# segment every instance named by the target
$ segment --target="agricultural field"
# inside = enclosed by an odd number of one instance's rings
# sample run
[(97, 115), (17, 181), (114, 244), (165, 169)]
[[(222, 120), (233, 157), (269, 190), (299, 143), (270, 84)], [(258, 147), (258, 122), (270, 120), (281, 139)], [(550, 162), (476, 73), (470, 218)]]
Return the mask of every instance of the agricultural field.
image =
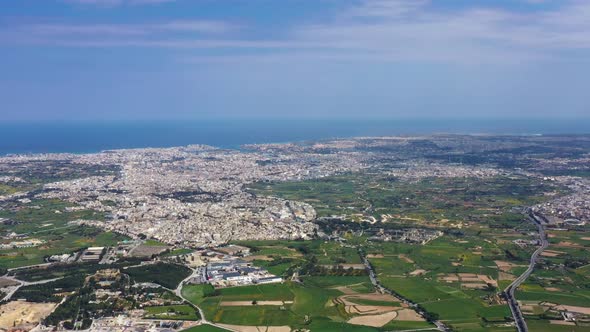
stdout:
[[(481, 178), (427, 178), (415, 181), (406, 181), (377, 174), (347, 174), (321, 179), (287, 183), (257, 183), (249, 188), (257, 194), (275, 196), (309, 203), (316, 208), (320, 217), (330, 217), (319, 223), (326, 232), (337, 232), (349, 242), (362, 247), (383, 285), (400, 295), (417, 303), (434, 318), (438, 318), (458, 331), (509, 331), (514, 329), (506, 326), (511, 316), (510, 310), (499, 295), (506, 286), (526, 269), (530, 255), (535, 247), (515, 244), (517, 239), (524, 243), (535, 239), (535, 228), (521, 212), (524, 207), (536, 204), (568, 191), (549, 182), (524, 176)], [(370, 242), (360, 234), (374, 235), (378, 231), (406, 227), (443, 230), (444, 235), (424, 245), (392, 242)], [(347, 257), (346, 251), (332, 256), (333, 251), (326, 250), (327, 257)], [(316, 248), (314, 252), (318, 260), (326, 260)], [(590, 269), (581, 265), (578, 273), (583, 274)], [(583, 250), (577, 248), (580, 256)], [(577, 281), (581, 278), (570, 278)]]
[[(361, 247), (376, 271), (382, 284), (398, 294), (419, 304), (435, 318), (439, 318), (458, 331), (511, 331), (506, 325), (511, 315), (508, 307), (498, 294), (527, 266), (530, 250), (513, 245), (514, 234), (526, 237), (527, 228), (515, 233), (488, 227), (488, 222), (472, 227), (463, 228), (460, 232), (449, 233), (425, 245), (390, 242), (371, 242), (365, 237), (351, 236), (347, 242), (356, 244)], [(240, 244), (251, 246), (255, 258), (261, 252), (267, 255), (267, 259), (254, 260), (255, 264), (266, 266), (289, 260), (283, 268), (290, 272), (304, 270), (312, 259), (315, 265), (360, 263), (360, 257), (356, 247), (335, 242), (311, 241), (300, 242), (294, 241), (258, 241)], [(344, 293), (338, 296), (332, 294), (332, 301), (350, 291), (365, 293), (374, 292), (367, 276), (324, 276), (325, 270), (318, 273), (313, 268), (301, 278), (306, 288), (323, 289), (334, 289)], [(393, 320), (385, 325), (394, 330), (429, 324), (425, 322), (403, 322)], [(350, 301), (360, 305), (388, 305), (387, 301), (359, 299)], [(339, 319), (349, 320), (350, 316), (339, 314)], [(514, 216), (514, 223), (523, 224), (521, 215), (519, 220)], [(343, 280), (348, 280), (348, 285), (342, 289)]]
[(511, 316), (510, 311), (498, 295), (499, 289), (499, 270), (495, 262), (506, 259), (504, 251), (495, 245), (475, 238), (464, 237), (458, 238), (447, 236), (436, 240), (422, 246), (400, 243), (368, 243), (365, 250), (368, 258), (375, 270), (379, 279), (383, 285), (404, 297), (417, 303), (434, 317), (443, 321), (458, 331), (503, 331), (502, 325), (507, 321), (507, 317)]
[[(361, 331), (379, 331), (379, 328), (349, 323), (347, 321), (362, 315), (349, 311), (352, 306), (343, 301), (342, 297), (368, 297), (364, 303), (353, 303), (359, 307), (371, 307), (380, 306), (399, 307), (399, 301), (370, 300), (376, 296), (366, 277), (351, 277), (345, 276), (319, 277), (304, 277), (301, 284), (288, 282), (281, 284), (260, 285), (228, 288), (215, 290), (209, 285), (188, 285), (183, 287), (183, 296), (192, 303), (200, 306), (208, 320), (218, 323), (245, 326), (288, 326), (298, 328), (306, 328), (319, 331), (336, 331), (340, 330)], [(429, 327), (429, 323), (417, 321), (400, 321), (392, 324), (411, 326)], [(395, 312), (389, 320), (397, 315)]]
[(148, 239), (143, 243), (145, 246), (162, 247), (167, 247), (168, 245), (164, 243), (154, 239)]
[(81, 219), (94, 220), (104, 220), (104, 214), (90, 210), (79, 210), (73, 205), (63, 201), (51, 199), (35, 199), (32, 195), (39, 192), (45, 184), (57, 181), (67, 180), (99, 175), (116, 175), (120, 169), (116, 166), (79, 164), (60, 160), (41, 160), (32, 162), (22, 163), (15, 162), (0, 167), (0, 176), (15, 177), (20, 180), (0, 184), (0, 196), (4, 196), (27, 191), (31, 193), (26, 195), (23, 201), (7, 198), (0, 203), (0, 219), (5, 218), (4, 222), (0, 222), (0, 244), (5, 244), (16, 241), (7, 237), (11, 234), (25, 235), (20, 240), (37, 240), (42, 242), (40, 246), (30, 248), (0, 249), (0, 268), (11, 268), (42, 263), (45, 256), (57, 254), (70, 253), (91, 246), (106, 246), (113, 245), (125, 237), (91, 228), (69, 225), (69, 221)]
[[(0, 268), (10, 268), (38, 264), (43, 262), (44, 257), (57, 254), (71, 253), (90, 246), (112, 246), (127, 238), (117, 234), (102, 231), (95, 228), (67, 224), (69, 221), (81, 219), (99, 220), (105, 217), (101, 213), (89, 210), (68, 210), (71, 205), (65, 202), (56, 200), (35, 200), (17, 208), (5, 210), (0, 210), (0, 218), (6, 218), (11, 223), (0, 223), (0, 235), (17, 234), (23, 234), (27, 237), (17, 240), (37, 240), (41, 242), (37, 247), (0, 249)], [(2, 239), (0, 244), (16, 241), (9, 239)]]
[(371, 220), (402, 223), (432, 222), (483, 221), (495, 211), (506, 211), (512, 207), (527, 206), (538, 203), (546, 199), (542, 194), (546, 192), (560, 192), (561, 189), (536, 179), (523, 177), (465, 178), (426, 178), (414, 182), (404, 181), (378, 173), (355, 173), (296, 182), (258, 183), (250, 185), (249, 189), (258, 195), (275, 196), (291, 200), (306, 202), (314, 206), (320, 217), (343, 216), (349, 221)]
[[(578, 325), (584, 325), (583, 322), (590, 322), (590, 258), (587, 253), (590, 246), (590, 240), (587, 230), (571, 230), (567, 231), (550, 229), (547, 232), (550, 244), (541, 256), (541, 260), (537, 264), (537, 268), (530, 277), (518, 290), (516, 296), (522, 302), (524, 315), (531, 320), (541, 320), (546, 323), (552, 320), (562, 320), (561, 312), (565, 310), (575, 317)], [(584, 328), (590, 330), (588, 326), (568, 326), (568, 327), (580, 329)]]
[(199, 320), (200, 318), (198, 311), (189, 305), (170, 305), (166, 306), (156, 306), (143, 308), (146, 312), (143, 318), (152, 319), (158, 319), (181, 320)]
[(356, 248), (349, 246), (345, 246), (337, 242), (331, 242), (319, 240), (311, 241), (241, 241), (235, 243), (251, 248), (251, 255), (244, 258), (252, 262), (256, 265), (266, 268), (270, 272), (278, 276), (286, 275), (293, 272), (293, 267), (303, 265), (313, 257), (314, 262), (314, 266), (326, 269), (331, 269), (335, 266), (340, 265), (346, 269), (350, 267), (360, 267), (361, 260)]
[(590, 326), (563, 325), (559, 324), (553, 324), (547, 321), (539, 320), (533, 320), (529, 319), (527, 322), (530, 331), (541, 332), (590, 332)]
[[(280, 268), (290, 275), (297, 270), (300, 282), (286, 282), (282, 284), (259, 285), (217, 289), (209, 285), (187, 285), (182, 288), (183, 296), (203, 310), (207, 319), (215, 323), (244, 326), (286, 326), (322, 331), (378, 331), (388, 323), (389, 329), (400, 328), (431, 327), (432, 325), (416, 315), (413, 310), (404, 308), (399, 299), (376, 294), (363, 266), (357, 249), (337, 242), (317, 241), (247, 241), (238, 243), (251, 248), (252, 255), (244, 258), (258, 265)], [(333, 266), (340, 264), (346, 266), (361, 266), (357, 269), (345, 270), (332, 270)]]
[(206, 324), (203, 324), (187, 329), (181, 331), (186, 332), (224, 332), (228, 330), (220, 328), (210, 325)]
[(170, 251), (162, 253), (161, 256), (164, 257), (170, 257), (187, 255), (193, 252), (195, 250), (183, 248), (177, 248), (179, 249), (174, 249)]
[(0, 176), (17, 177), (21, 181), (8, 183), (4, 184), (13, 188), (18, 191), (39, 189), (43, 184), (54, 182), (88, 177), (92, 176), (111, 175), (116, 175), (119, 171), (119, 167), (115, 165), (93, 165), (73, 162), (68, 160), (35, 160), (37, 161), (17, 162), (0, 165)]
[(134, 282), (142, 283), (144, 282), (155, 283), (170, 289), (175, 289), (181, 281), (191, 274), (191, 270), (188, 268), (180, 265), (164, 263), (158, 263), (154, 264), (148, 264), (141, 266), (126, 268), (121, 272), (128, 274)]

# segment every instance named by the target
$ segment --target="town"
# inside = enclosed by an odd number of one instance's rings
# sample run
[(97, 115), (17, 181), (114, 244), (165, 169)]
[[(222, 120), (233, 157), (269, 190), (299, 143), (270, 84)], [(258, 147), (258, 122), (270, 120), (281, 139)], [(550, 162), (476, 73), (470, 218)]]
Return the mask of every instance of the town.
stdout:
[[(197, 331), (209, 328), (245, 332), (252, 328), (279, 331), (368, 328), (372, 331), (426, 329), (469, 331), (474, 326), (501, 332), (519, 325), (510, 311), (516, 302), (522, 315), (543, 326), (584, 326), (590, 319), (590, 306), (582, 296), (589, 262), (584, 251), (588, 244), (590, 181), (580, 174), (589, 153), (564, 161), (562, 154), (567, 137), (524, 137), (447, 135), (427, 137), (368, 137), (295, 143), (247, 145), (238, 151), (199, 145), (181, 147), (113, 150), (89, 154), (12, 155), (0, 157), (0, 331), (86, 330), (91, 331)], [(459, 313), (443, 302), (467, 304), (472, 310)], [(541, 151), (523, 157), (518, 151), (527, 146)], [(573, 299), (560, 297), (556, 304), (548, 299), (568, 291)], [(535, 272), (524, 271), (530, 263)], [(517, 300), (524, 293), (528, 300)]]

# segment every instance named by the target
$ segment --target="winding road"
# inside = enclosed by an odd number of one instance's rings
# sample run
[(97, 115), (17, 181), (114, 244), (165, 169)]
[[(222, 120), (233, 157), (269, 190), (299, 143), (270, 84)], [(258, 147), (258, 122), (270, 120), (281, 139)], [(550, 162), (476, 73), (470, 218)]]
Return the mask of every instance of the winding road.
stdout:
[(213, 322), (207, 320), (201, 308), (184, 297), (182, 293), (182, 289), (186, 282), (191, 279), (198, 276), (198, 275), (203, 273), (203, 270), (199, 268), (195, 269), (191, 268), (192, 272), (189, 276), (182, 280), (178, 285), (176, 289), (172, 290), (177, 296), (183, 300), (188, 304), (194, 308), (197, 309), (201, 318), (201, 324), (205, 324), (209, 325), (225, 330), (237, 332), (226, 327), (218, 325)]
[(516, 326), (518, 332), (528, 332), (528, 328), (515, 296), (515, 291), (530, 275), (533, 271), (537, 260), (540, 255), (549, 245), (542, 222), (539, 219), (532, 211), (528, 211), (528, 216), (537, 226), (541, 244), (539, 248), (531, 255), (529, 266), (525, 272), (516, 279), (505, 289), (504, 293), (512, 313)]
[(62, 279), (64, 277), (60, 277), (56, 278), (37, 281), (33, 282), (29, 282), (18, 279), (14, 277), (6, 276), (1, 277), (16, 282), (20, 284), (15, 286), (10, 287), (8, 292), (0, 301), (1, 302), (10, 300), (17, 290), (22, 287), (47, 283)]

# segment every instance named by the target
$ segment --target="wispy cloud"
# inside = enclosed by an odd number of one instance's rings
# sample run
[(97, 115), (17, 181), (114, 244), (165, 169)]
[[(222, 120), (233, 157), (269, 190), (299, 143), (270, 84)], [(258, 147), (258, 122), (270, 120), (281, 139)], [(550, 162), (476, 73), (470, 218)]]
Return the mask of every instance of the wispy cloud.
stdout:
[(32, 35), (59, 36), (80, 36), (101, 37), (118, 35), (121, 36), (145, 35), (170, 32), (187, 32), (210, 33), (222, 33), (237, 29), (238, 26), (225, 22), (219, 21), (197, 20), (192, 21), (186, 20), (180, 21), (171, 21), (159, 23), (133, 24), (74, 24), (52, 23), (30, 24), (21, 26), (17, 26), (14, 30), (28, 33)]
[[(322, 60), (371, 61), (425, 61), (471, 63), (490, 62), (517, 62), (551, 58), (564, 58), (569, 51), (590, 51), (590, 1), (580, 0), (563, 1), (560, 7), (540, 10), (517, 11), (496, 7), (465, 7), (457, 9), (440, 10), (427, 0), (364, 0), (341, 11), (328, 20), (315, 24), (302, 24), (285, 27), (280, 38), (270, 39), (261, 34), (247, 36), (238, 26), (222, 21), (175, 21), (147, 24), (40, 24), (15, 26), (1, 39), (26, 43), (75, 47), (140, 47), (193, 49), (233, 49), (231, 54), (219, 53), (218, 62), (239, 61), (253, 61), (257, 58), (266, 61)], [(116, 4), (157, 2), (162, 0), (73, 0), (79, 2), (99, 2)], [(206, 57), (189, 57), (191, 61), (213, 61), (216, 57), (208, 54)], [(260, 49), (264, 54), (251, 53), (251, 49)], [(241, 49), (250, 49), (242, 53)]]
[(379, 54), (390, 54), (395, 60), (405, 56), (408, 60), (417, 59), (429, 59), (435, 61), (463, 61), (492, 60), (518, 61), (534, 58), (549, 57), (558, 53), (571, 50), (590, 49), (590, 1), (571, 1), (560, 8), (552, 11), (512, 12), (504, 9), (492, 8), (468, 8), (451, 11), (436, 11), (428, 1), (398, 0), (367, 0), (350, 10), (333, 22), (303, 27), (296, 31), (296, 39), (314, 42), (324, 42), (336, 44), (342, 47), (351, 47)]
[(173, 2), (177, 0), (61, 0), (64, 2), (73, 4), (84, 5), (91, 5), (109, 7), (123, 5), (134, 5), (153, 4), (157, 4)]
[(428, 0), (374, 0), (372, 1), (364, 1), (359, 5), (351, 8), (344, 13), (343, 16), (356, 17), (362, 17), (389, 18), (398, 17), (413, 13), (419, 10), (423, 7), (428, 4)]

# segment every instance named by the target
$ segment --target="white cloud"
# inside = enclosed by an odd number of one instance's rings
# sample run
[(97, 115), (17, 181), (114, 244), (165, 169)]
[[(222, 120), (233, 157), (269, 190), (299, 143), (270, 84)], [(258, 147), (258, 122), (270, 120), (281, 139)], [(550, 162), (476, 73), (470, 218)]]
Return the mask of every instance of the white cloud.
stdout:
[(403, 16), (408, 14), (415, 13), (430, 2), (427, 0), (373, 0), (371, 1), (365, 1), (359, 5), (352, 8), (346, 11), (343, 16), (354, 17), (372, 17), (377, 18), (382, 17), (386, 17), (390, 18)]
[(380, 54), (390, 54), (395, 60), (405, 56), (407, 60), (420, 59), (429, 59), (433, 61), (456, 61), (461, 62), (483, 60), (504, 60), (509, 62), (547, 57), (562, 52), (577, 49), (590, 49), (590, 1), (573, 1), (556, 10), (524, 13), (492, 8), (469, 8), (451, 11), (436, 11), (428, 1), (382, 0), (366, 0), (360, 5), (351, 9), (343, 16), (332, 22), (303, 27), (294, 32), (298, 40), (338, 45)]
[[(504, 62), (513, 63), (549, 58), (566, 59), (568, 51), (590, 51), (590, 1), (578, 0), (563, 2), (561, 7), (527, 12), (491, 7), (466, 7), (458, 9), (439, 10), (428, 0), (364, 0), (359, 3), (334, 15), (332, 19), (314, 24), (301, 24), (285, 28), (280, 39), (265, 39), (265, 35), (246, 39), (243, 32), (237, 35), (231, 33), (240, 30), (236, 25), (221, 21), (174, 21), (151, 24), (39, 24), (16, 27), (13, 32), (18, 32), (18, 41), (22, 43), (39, 43), (73, 47), (140, 47), (193, 49), (234, 49), (232, 54), (219, 57), (220, 61), (230, 61), (232, 57), (241, 61), (252, 61), (257, 57), (266, 61), (275, 59), (279, 61), (301, 59), (307, 61), (340, 59), (348, 61), (422, 61), (471, 63)], [(163, 0), (74, 0), (78, 2), (115, 4), (158, 2)], [(207, 34), (223, 33), (224, 38), (204, 39), (192, 33)], [(209, 55), (199, 59), (191, 56), (191, 61), (211, 61), (215, 56)], [(250, 48), (264, 50), (264, 55), (251, 54)], [(242, 54), (240, 49), (250, 49)]]
[(230, 23), (221, 21), (199, 20), (180, 20), (178, 21), (172, 21), (156, 23), (130, 24), (89, 24), (41, 23), (16, 26), (12, 28), (12, 32), (24, 37), (44, 37), (48, 42), (65, 38), (76, 40), (75, 38), (84, 37), (99, 39), (107, 37), (110, 38), (114, 37), (125, 38), (136, 36), (156, 36), (165, 37), (171, 34), (192, 33), (215, 34), (228, 32), (238, 29), (239, 27)]
[(62, 0), (65, 2), (73, 4), (102, 6), (109, 7), (122, 5), (126, 4), (131, 5), (156, 4), (173, 2), (177, 0)]

